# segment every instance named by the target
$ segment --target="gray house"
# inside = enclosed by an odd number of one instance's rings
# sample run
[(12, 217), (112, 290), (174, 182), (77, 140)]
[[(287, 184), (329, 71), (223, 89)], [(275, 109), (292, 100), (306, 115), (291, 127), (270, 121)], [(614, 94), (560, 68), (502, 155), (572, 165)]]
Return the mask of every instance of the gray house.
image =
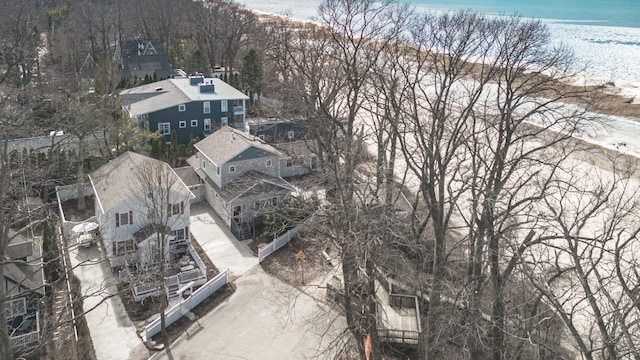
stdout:
[(4, 308), (11, 345), (15, 349), (32, 346), (40, 342), (41, 338), (40, 304), (42, 298), (45, 294), (44, 285), (44, 278), (41, 247), (29, 239), (10, 230), (8, 237), (12, 238), (7, 248), (6, 253), (8, 262), (4, 264), (4, 272), (1, 286), (7, 297), (4, 301)]
[(238, 238), (244, 239), (250, 236), (255, 226), (260, 224), (265, 213), (283, 205), (284, 197), (295, 189), (280, 176), (280, 161), (285, 155), (274, 147), (251, 135), (226, 126), (196, 144), (197, 154), (190, 159), (190, 163), (205, 183), (204, 199), (212, 207), (231, 229)]
[(114, 57), (118, 71), (123, 78), (129, 80), (137, 79), (141, 80), (147, 77), (151, 79), (167, 79), (173, 72), (172, 67), (167, 54), (160, 51), (154, 44), (152, 40), (138, 39), (128, 39), (130, 40), (119, 41), (116, 45)]
[(132, 121), (136, 122), (140, 128), (153, 132), (159, 131), (169, 142), (173, 130), (177, 135), (178, 143), (185, 144), (196, 138), (202, 139), (226, 125), (239, 129), (245, 129), (245, 102), (249, 99), (246, 95), (219, 79), (213, 78), (207, 78), (200, 75), (186, 78), (168, 79), (122, 91), (120, 95), (123, 109)]

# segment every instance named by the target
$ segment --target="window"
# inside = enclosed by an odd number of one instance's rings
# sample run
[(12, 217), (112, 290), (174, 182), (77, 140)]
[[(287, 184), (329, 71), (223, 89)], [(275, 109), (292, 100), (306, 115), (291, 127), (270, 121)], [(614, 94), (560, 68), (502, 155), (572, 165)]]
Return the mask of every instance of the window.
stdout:
[(220, 167), (217, 167), (217, 172), (216, 170), (218, 177), (220, 174)]
[(314, 170), (318, 170), (318, 161), (316, 156), (312, 156), (311, 159), (311, 169)]
[(160, 134), (165, 135), (170, 135), (171, 133), (170, 123), (166, 122), (164, 123), (159, 123), (158, 128), (160, 132)]
[(206, 131), (210, 131), (211, 129), (211, 119), (209, 118), (205, 118), (204, 121), (204, 130)]
[(272, 167), (273, 163), (272, 165), (272, 160), (266, 160), (266, 166), (268, 167)]
[(124, 255), (131, 253), (134, 253), (136, 250), (136, 245), (133, 239), (128, 239), (130, 240), (120, 241), (116, 241), (112, 242), (112, 251), (113, 255), (119, 256)]
[(206, 167), (206, 162), (203, 158), (202, 160), (202, 168), (205, 169)]
[(287, 167), (292, 167), (293, 165), (293, 159), (287, 159), (286, 166)]
[(179, 128), (186, 128), (186, 121), (180, 121), (179, 124)]
[(197, 127), (198, 125), (198, 120), (191, 120), (191, 127)]
[(234, 165), (230, 165), (229, 167), (229, 171), (230, 173), (234, 173), (236, 170), (236, 166)]
[(203, 113), (205, 114), (209, 114), (211, 111), (210, 103), (209, 101), (205, 101), (204, 103), (203, 101)]
[(293, 131), (288, 131), (288, 135), (287, 133), (289, 139), (294, 139), (295, 135), (295, 132)]
[(226, 100), (222, 100), (224, 101), (221, 101), (221, 112), (227, 112), (228, 110), (228, 105)]
[(184, 104), (180, 104), (179, 107), (179, 111), (182, 112), (186, 111), (186, 105)]
[(132, 211), (127, 212), (129, 213), (119, 213), (115, 214), (116, 227), (133, 224), (133, 215)]
[(18, 316), (26, 314), (27, 310), (26, 305), (26, 299), (23, 297), (17, 299), (9, 300), (5, 302), (5, 313), (7, 320), (11, 319)]
[(185, 228), (179, 229), (173, 231), (174, 241), (177, 240), (182, 240), (189, 239), (189, 228), (187, 225)]
[(169, 217), (170, 216), (178, 215), (180, 214), (184, 214), (184, 202), (179, 202), (181, 203), (168, 204), (167, 209)]
[(258, 137), (260, 140), (264, 141), (265, 139), (265, 135), (263, 134), (259, 134)]
[(228, 118), (226, 117), (222, 117), (221, 120), (221, 125), (223, 126), (228, 125)]

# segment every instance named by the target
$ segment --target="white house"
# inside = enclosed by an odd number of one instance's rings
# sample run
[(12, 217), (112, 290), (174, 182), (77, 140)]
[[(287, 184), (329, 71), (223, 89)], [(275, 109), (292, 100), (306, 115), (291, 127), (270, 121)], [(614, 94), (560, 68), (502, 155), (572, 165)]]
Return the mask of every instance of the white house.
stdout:
[[(95, 195), (95, 212), (100, 228), (100, 234), (108, 257), (112, 267), (149, 262), (148, 254), (151, 247), (155, 245), (154, 237), (161, 225), (167, 227), (169, 245), (165, 247), (165, 256), (168, 257), (177, 247), (189, 245), (190, 203), (195, 197), (174, 171), (167, 163), (132, 152), (126, 152), (90, 174), (89, 178)], [(148, 185), (154, 181), (143, 181), (146, 179), (153, 180), (153, 175), (165, 180), (156, 182), (157, 187)], [(153, 212), (161, 214), (162, 221), (154, 220)]]

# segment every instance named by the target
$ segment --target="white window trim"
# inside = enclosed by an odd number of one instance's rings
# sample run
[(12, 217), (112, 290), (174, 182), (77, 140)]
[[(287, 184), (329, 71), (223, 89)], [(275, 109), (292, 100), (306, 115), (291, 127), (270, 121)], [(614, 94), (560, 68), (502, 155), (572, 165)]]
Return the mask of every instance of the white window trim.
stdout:
[(236, 166), (234, 165), (230, 165), (229, 168), (229, 173), (235, 173), (236, 171)]
[(204, 103), (203, 101), (203, 114), (209, 114), (211, 111), (211, 106), (209, 101), (205, 101)]
[(193, 127), (197, 127), (198, 125), (198, 121), (196, 118), (195, 120), (191, 120), (190, 124), (192, 128)]
[(179, 121), (179, 128), (186, 128), (186, 121), (182, 120), (183, 121)]
[[(161, 131), (161, 134), (164, 135), (171, 135), (171, 123), (169, 122), (162, 122), (164, 123), (159, 123), (159, 125), (158, 126)], [(165, 126), (166, 124), (166, 127)], [(165, 130), (166, 129), (166, 132)]]
[(293, 131), (288, 131), (287, 135), (289, 139), (294, 139), (295, 135), (295, 132)]
[(186, 111), (186, 105), (184, 104), (180, 104), (179, 107), (179, 112), (183, 112)]
[(211, 119), (209, 118), (205, 118), (204, 121), (204, 130), (206, 131), (210, 131), (211, 129)]
[(221, 120), (221, 125), (223, 126), (228, 125), (228, 117), (222, 117)]
[(273, 165), (273, 164), (272, 160), (268, 159), (267, 161), (266, 159), (266, 166), (268, 167), (272, 167)]
[[(7, 300), (4, 305), (5, 309), (5, 313), (7, 320), (12, 319), (18, 316), (23, 315), (27, 313), (26, 299), (23, 297), (15, 299)], [(22, 304), (14, 306), (14, 304), (17, 304), (20, 303)], [(17, 308), (18, 312), (14, 312)]]
[(227, 112), (228, 110), (228, 104), (227, 100), (222, 100), (221, 103), (221, 112)]

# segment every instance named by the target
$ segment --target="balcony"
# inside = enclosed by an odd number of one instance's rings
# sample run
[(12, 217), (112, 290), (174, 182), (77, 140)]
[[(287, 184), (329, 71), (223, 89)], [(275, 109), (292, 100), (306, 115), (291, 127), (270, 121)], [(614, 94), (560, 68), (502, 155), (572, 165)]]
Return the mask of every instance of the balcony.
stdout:
[(35, 311), (35, 317), (33, 313), (29, 315), (21, 316), (14, 318), (9, 330), (12, 335), (10, 338), (11, 344), (14, 349), (17, 349), (38, 343), (40, 340), (39, 311)]
[(244, 106), (234, 106), (233, 109), (233, 114), (235, 115), (239, 115), (244, 114)]

